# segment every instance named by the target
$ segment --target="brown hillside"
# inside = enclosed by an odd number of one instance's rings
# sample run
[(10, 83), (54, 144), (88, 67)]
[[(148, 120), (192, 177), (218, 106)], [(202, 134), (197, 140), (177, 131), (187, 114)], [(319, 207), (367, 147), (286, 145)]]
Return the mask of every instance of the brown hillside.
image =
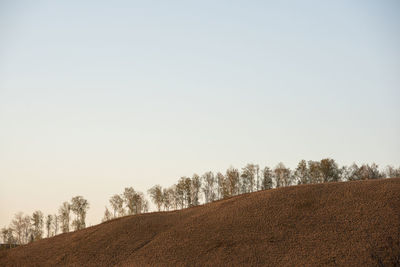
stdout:
[(0, 251), (0, 266), (38, 266), (63, 265), (86, 266), (125, 266), (184, 265), (188, 266), (254, 265), (287, 266), (317, 265), (376, 266), (381, 263), (385, 266), (391, 266), (400, 259), (400, 178), (368, 181), (297, 186), (264, 191), (239, 196), (205, 205), (179, 211), (154, 213), (124, 217), (76, 232), (61, 235), (5, 251)]

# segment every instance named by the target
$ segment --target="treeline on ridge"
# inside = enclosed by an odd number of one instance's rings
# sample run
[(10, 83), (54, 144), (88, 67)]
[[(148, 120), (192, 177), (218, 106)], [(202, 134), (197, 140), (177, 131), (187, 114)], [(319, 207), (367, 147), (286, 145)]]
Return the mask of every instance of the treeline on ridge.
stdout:
[[(375, 179), (400, 177), (400, 167), (387, 166), (384, 171), (379, 170), (378, 165), (374, 163), (339, 167), (335, 160), (327, 158), (319, 161), (309, 161), (301, 160), (295, 169), (291, 170), (282, 163), (277, 164), (275, 168), (266, 167), (261, 168), (256, 164), (248, 164), (240, 170), (233, 167), (228, 168), (225, 173), (209, 171), (200, 176), (194, 173), (191, 177), (181, 177), (176, 184), (164, 188), (160, 185), (155, 185), (147, 191), (158, 212), (181, 209), (215, 201), (237, 195), (257, 191), (294, 185)], [(89, 208), (89, 202), (81, 196), (72, 197), (71, 202), (64, 202), (60, 207), (57, 214), (50, 214), (45, 217), (41, 211), (37, 210), (30, 216), (20, 212), (16, 214), (8, 227), (3, 227), (0, 234), (5, 244), (25, 244), (40, 239), (44, 236), (49, 237), (62, 233), (68, 233), (71, 229), (80, 230), (86, 227), (86, 215)], [(106, 206), (102, 222), (123, 216), (149, 212), (149, 203), (144, 193), (137, 191), (132, 187), (128, 187), (120, 194), (115, 194), (109, 198), (110, 209)], [(75, 217), (71, 222), (71, 211)]]

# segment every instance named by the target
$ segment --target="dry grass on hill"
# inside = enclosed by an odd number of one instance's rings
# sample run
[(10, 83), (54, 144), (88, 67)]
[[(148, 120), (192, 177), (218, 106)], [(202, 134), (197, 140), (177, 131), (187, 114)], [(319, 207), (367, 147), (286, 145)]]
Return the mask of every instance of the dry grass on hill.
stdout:
[(392, 266), (395, 262), (400, 263), (400, 179), (383, 179), (366, 181), (297, 186), (270, 190), (247, 194), (180, 211), (153, 213), (120, 218), (76, 232), (61, 235), (5, 251), (0, 251), (0, 266), (52, 266), (56, 265), (85, 266), (133, 266), (205, 266), (239, 265), (300, 266), (306, 265), (325, 266), (380, 266)]

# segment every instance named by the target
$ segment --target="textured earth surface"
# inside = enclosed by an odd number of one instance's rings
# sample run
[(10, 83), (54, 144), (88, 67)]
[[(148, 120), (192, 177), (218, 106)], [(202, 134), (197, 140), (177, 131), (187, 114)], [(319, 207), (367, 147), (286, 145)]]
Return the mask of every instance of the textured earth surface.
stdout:
[(62, 265), (75, 266), (225, 266), (242, 265), (253, 266), (257, 265), (268, 266), (393, 266), (400, 263), (400, 179), (384, 179), (378, 180), (296, 186), (263, 191), (238, 196), (204, 205), (178, 211), (153, 213), (123, 217), (79, 231), (60, 235), (8, 250), (0, 251), (0, 266), (58, 266)]

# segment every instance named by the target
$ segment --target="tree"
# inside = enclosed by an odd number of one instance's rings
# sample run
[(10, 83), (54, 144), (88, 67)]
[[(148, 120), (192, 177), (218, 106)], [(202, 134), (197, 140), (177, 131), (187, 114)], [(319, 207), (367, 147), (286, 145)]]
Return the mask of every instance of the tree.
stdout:
[(227, 184), (228, 196), (233, 196), (239, 194), (239, 171), (236, 169), (232, 167), (230, 167), (226, 172), (226, 180)]
[(124, 189), (123, 197), (125, 202), (125, 204), (128, 209), (128, 214), (134, 214), (135, 208), (135, 202), (137, 198), (137, 195), (135, 191), (132, 187), (128, 187)]
[(43, 235), (43, 231), (44, 219), (43, 213), (40, 211), (38, 210), (33, 213), (31, 218), (33, 230), (33, 233), (32, 231), (34, 241), (41, 239)]
[(30, 235), (32, 235), (31, 219), (29, 215), (25, 215), (23, 219), (23, 229), (24, 227), (23, 233), (24, 231), (23, 239), (23, 243), (26, 244), (30, 241)]
[(375, 179), (383, 178), (385, 176), (379, 170), (378, 165), (374, 163), (370, 164), (372, 165), (367, 164), (363, 164), (358, 170), (357, 174), (358, 178), (362, 180)]
[(14, 215), (14, 218), (11, 223), (11, 227), (12, 231), (15, 235), (17, 244), (24, 244), (24, 230), (25, 226), (24, 215), (22, 212), (18, 212), (18, 213)]
[(239, 188), (240, 186), (240, 192), (241, 194), (248, 193), (249, 191), (249, 184), (250, 174), (244, 170), (243, 170), (241, 175), (240, 176), (240, 183)]
[(202, 178), (203, 182), (203, 186), (202, 190), (204, 194), (205, 202), (206, 203), (208, 203), (214, 201), (216, 197), (215, 190), (215, 179), (214, 174), (210, 171), (203, 174)]
[(149, 204), (147, 199), (143, 198), (142, 208), (142, 212), (145, 213), (147, 213), (149, 209)]
[(2, 236), (3, 240), (4, 243), (9, 244), (13, 244), (17, 243), (17, 240), (14, 238), (13, 233), (13, 229), (11, 227), (7, 228), (8, 227), (3, 227), (1, 231)]
[(198, 174), (193, 174), (191, 181), (191, 193), (192, 205), (195, 206), (199, 205), (200, 203), (200, 198), (201, 180)]
[(61, 229), (62, 233), (66, 233), (69, 232), (70, 218), (71, 205), (67, 202), (64, 202), (60, 208), (59, 209), (59, 214), (61, 226)]
[(333, 159), (327, 158), (326, 159), (322, 159), (320, 162), (320, 171), (322, 178), (323, 182), (336, 182), (340, 180), (340, 170), (337, 164)]
[(124, 216), (125, 214), (124, 203), (124, 199), (118, 194), (116, 194), (112, 196), (109, 201), (111, 206), (113, 210), (113, 216), (114, 218)]
[(217, 178), (217, 187), (218, 199), (221, 199), (227, 197), (228, 195), (227, 185), (225, 177), (222, 173), (218, 172), (216, 176)]
[(51, 234), (51, 232), (53, 221), (53, 217), (52, 215), (48, 215), (46, 219), (46, 226), (47, 234), (47, 238), (49, 238)]
[(134, 195), (134, 214), (139, 214), (143, 212), (144, 197), (143, 193), (139, 192), (136, 192)]
[(113, 216), (107, 207), (105, 207), (104, 218), (103, 216), (102, 222), (108, 221), (112, 219), (113, 217)]
[[(373, 163), (369, 166), (368, 164), (369, 175), (369, 179), (378, 179), (383, 178), (385, 177), (384, 173), (380, 172), (379, 170), (379, 166), (377, 164)], [(399, 173), (400, 175), (400, 172)]]
[(24, 215), (22, 212), (18, 212), (20, 213), (15, 214), (13, 219), (9, 228), (12, 229), (13, 234), (15, 234), (15, 242), (18, 244), (24, 244), (28, 243), (29, 239), (29, 234), (31, 233), (31, 229), (30, 218), (28, 215)]
[(386, 167), (385, 174), (386, 172), (386, 177), (389, 178), (400, 178), (400, 165), (397, 169), (391, 165), (389, 165)]
[(178, 200), (179, 204), (179, 205), (181, 208), (190, 207), (192, 204), (191, 184), (191, 179), (188, 177), (181, 177), (179, 180), (177, 185), (176, 186), (176, 196)]
[(172, 194), (172, 198), (171, 207), (175, 210), (177, 210), (179, 205), (180, 200), (179, 197), (178, 193), (177, 192), (177, 185), (172, 185), (170, 188), (171, 192), (169, 193)]
[(288, 167), (287, 169), (283, 163), (279, 163), (275, 168), (274, 171), (276, 182), (276, 187), (278, 188), (283, 186), (287, 186), (291, 185), (291, 173), (289, 168)]
[(191, 207), (192, 205), (192, 191), (191, 193), (192, 185), (191, 179), (188, 177), (184, 177), (184, 181), (183, 186), (184, 184), (184, 189), (185, 195), (184, 193), (185, 205), (187, 207)]
[(7, 237), (8, 229), (7, 227), (3, 227), (1, 230), (2, 239), (4, 244), (7, 243)]
[(262, 190), (271, 189), (273, 185), (273, 175), (272, 171), (269, 167), (265, 167), (262, 171), (263, 178), (261, 182), (261, 188)]
[(383, 178), (384, 174), (379, 171), (378, 166), (378, 165), (374, 163), (371, 165), (367, 164), (363, 164), (359, 168), (357, 164), (353, 163), (350, 167), (343, 167), (342, 170), (342, 174), (343, 179), (350, 181), (361, 180), (374, 179)]
[(76, 217), (73, 223), (75, 230), (80, 230), (85, 228), (86, 226), (86, 222), (85, 222), (87, 210), (89, 209), (89, 202), (81, 196), (76, 196), (71, 199), (71, 211), (75, 213)]
[(137, 214), (144, 213), (148, 211), (148, 203), (144, 196), (145, 195), (141, 192), (136, 192), (133, 197), (134, 206), (133, 204), (134, 211), (133, 214)]
[(308, 184), (312, 181), (310, 181), (309, 172), (306, 161), (305, 160), (301, 160), (298, 164), (296, 169), (294, 173), (295, 179), (296, 179), (298, 184)]
[(161, 211), (161, 207), (163, 203), (163, 193), (162, 188), (160, 185), (156, 185), (154, 186), (148, 190), (148, 194), (149, 193), (152, 200), (157, 207), (157, 210), (160, 211)]
[(316, 183), (322, 183), (323, 181), (321, 173), (320, 162), (316, 161), (308, 161), (308, 167), (310, 182), (311, 183), (315, 184)]
[(1, 230), (2, 239), (4, 244), (8, 243), (7, 241), (8, 229), (7, 227), (3, 227)]
[(353, 163), (349, 168), (347, 168), (346, 177), (348, 181), (360, 180), (360, 175), (359, 166), (358, 168), (357, 164)]
[(175, 186), (175, 201), (177, 209), (179, 206), (182, 210), (184, 208), (185, 202), (185, 183), (184, 179), (181, 178)]
[[(258, 178), (259, 166), (254, 164), (248, 164), (243, 168), (242, 169), (242, 176), (241, 174), (242, 180), (242, 187), (241, 189), (242, 193), (254, 192), (254, 189), (258, 190)], [(256, 176), (257, 177), (257, 181), (255, 181)]]
[(53, 218), (53, 223), (54, 235), (57, 235), (58, 234), (59, 226), (59, 218), (56, 213), (55, 215), (54, 213)]
[(162, 195), (164, 210), (168, 211), (171, 207), (173, 205), (174, 199), (174, 193), (173, 188), (164, 188), (163, 191), (163, 197)]
[(344, 165), (344, 166), (341, 167), (341, 180), (344, 181), (348, 181), (349, 171), (349, 167), (348, 167)]
[(256, 166), (255, 164), (256, 179), (256, 191), (258, 191), (260, 187), (260, 168), (258, 164)]

